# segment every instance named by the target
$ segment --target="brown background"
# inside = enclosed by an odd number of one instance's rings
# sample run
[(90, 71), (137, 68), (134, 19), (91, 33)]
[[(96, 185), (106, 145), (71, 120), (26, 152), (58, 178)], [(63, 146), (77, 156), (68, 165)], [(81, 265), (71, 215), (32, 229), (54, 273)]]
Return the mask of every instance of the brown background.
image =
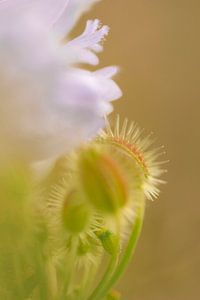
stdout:
[[(124, 92), (123, 99), (115, 103), (115, 109), (124, 117), (135, 120), (142, 126), (150, 131), (154, 131), (160, 143), (165, 145), (170, 163), (168, 164), (167, 185), (162, 187), (162, 193), (159, 200), (152, 203), (148, 202), (143, 232), (134, 258), (119, 286), (125, 300), (181, 300), (200, 299), (200, 238), (199, 234), (200, 224), (199, 174), (200, 170), (199, 159), (200, 142), (199, 137), (200, 83), (200, 1), (168, 0), (103, 0), (89, 14), (90, 18), (98, 17), (106, 24), (110, 25), (111, 32), (105, 46), (105, 50), (101, 57), (101, 66), (112, 64), (118, 64), (122, 68), (117, 80)], [(85, 18), (80, 21), (80, 27), (84, 24)]]

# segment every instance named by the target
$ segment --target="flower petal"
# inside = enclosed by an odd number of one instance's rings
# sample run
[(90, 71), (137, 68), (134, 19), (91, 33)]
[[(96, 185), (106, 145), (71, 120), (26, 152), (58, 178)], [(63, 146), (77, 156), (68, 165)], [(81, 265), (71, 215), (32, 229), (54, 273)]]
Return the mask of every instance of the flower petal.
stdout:
[(100, 25), (100, 21), (97, 19), (93, 20), (88, 20), (86, 24), (86, 27), (84, 31), (81, 35), (67, 43), (64, 48), (64, 51), (66, 51), (66, 56), (73, 60), (74, 63), (88, 63), (92, 65), (97, 65), (99, 62), (98, 58), (94, 52), (99, 52), (103, 50), (103, 46), (101, 44), (102, 41), (108, 33), (109, 31), (109, 27), (105, 25), (101, 27)]
[(53, 26), (58, 36), (63, 38), (72, 28), (80, 17), (82, 13), (86, 12), (92, 5), (101, 0), (40, 0), (0, 0), (0, 15), (5, 14), (9, 10), (15, 11), (15, 13), (20, 14), (22, 18), (26, 14), (23, 12), (31, 13), (36, 17), (40, 18), (45, 24), (49, 29)]
[(97, 79), (101, 88), (100, 89), (100, 94), (102, 99), (104, 99), (104, 101), (113, 101), (118, 99), (122, 96), (122, 92), (118, 85), (112, 79), (113, 76), (116, 75), (119, 69), (118, 67), (114, 66), (108, 66), (110, 67), (105, 67), (94, 72), (93, 71), (93, 76)]
[(63, 38), (69, 32), (76, 23), (82, 14), (89, 10), (92, 5), (100, 1), (101, 0), (69, 0), (68, 4), (62, 15), (58, 20), (54, 27), (56, 32), (62, 36)]
[[(39, 82), (33, 82), (35, 89), (32, 94), (30, 88), (27, 91), (22, 88), (15, 89), (14, 93), (4, 94), (4, 100), (1, 104), (1, 126), (0, 130), (1, 150), (13, 157), (18, 154), (28, 161), (38, 161), (59, 156), (79, 146), (85, 141), (95, 136), (104, 123), (102, 116), (105, 112), (108, 112), (108, 106), (104, 108), (104, 103), (99, 101), (99, 95), (94, 80), (89, 76), (85, 76), (85, 72), (80, 72), (75, 69), (65, 73), (57, 74), (55, 80), (51, 80), (48, 87), (49, 99), (44, 98), (47, 91), (43, 90), (38, 87)], [(40, 78), (42, 86), (45, 82), (45, 78)], [(24, 84), (30, 83), (25, 81)]]
[(26, 14), (31, 14), (36, 18), (38, 18), (43, 21), (45, 25), (49, 28), (51, 28), (59, 19), (65, 11), (67, 8), (69, 0), (31, 0), (1, 0), (0, 3), (0, 14), (10, 13), (10, 11), (11, 11), (17, 15), (24, 17), (26, 11)]
[[(0, 71), (0, 118), (1, 122), (0, 131), (0, 139), (1, 143), (0, 154), (5, 153), (10, 157), (18, 154), (27, 160), (32, 161), (45, 160), (52, 157), (56, 157), (78, 146), (83, 142), (95, 136), (104, 123), (103, 116), (112, 111), (111, 101), (121, 97), (121, 91), (117, 85), (111, 78), (117, 71), (117, 67), (108, 67), (95, 72), (91, 72), (71, 67), (72, 59), (69, 54), (69, 60), (66, 65), (64, 53), (70, 54), (70, 47), (74, 49), (75, 56), (79, 57), (79, 61), (97, 64), (99, 60), (94, 52), (102, 50), (100, 42), (109, 29), (105, 26), (99, 28), (99, 20), (88, 21), (84, 33), (78, 38), (74, 40), (68, 46), (63, 46), (54, 39), (47, 29), (52, 22), (57, 26), (58, 11), (62, 14), (65, 7), (60, 11), (61, 5), (56, 14), (53, 6), (51, 17), (47, 10), (47, 17), (41, 21), (42, 10), (40, 8), (46, 6), (38, 6), (39, 0), (33, 1), (17, 0), (13, 6), (14, 0), (0, 1), (0, 42), (1, 48)], [(81, 1), (75, 0), (69, 0), (69, 7), (78, 9), (78, 16), (83, 3), (88, 5), (95, 1), (85, 0)], [(25, 7), (29, 12), (24, 13)], [(47, 1), (41, 1), (44, 5)]]

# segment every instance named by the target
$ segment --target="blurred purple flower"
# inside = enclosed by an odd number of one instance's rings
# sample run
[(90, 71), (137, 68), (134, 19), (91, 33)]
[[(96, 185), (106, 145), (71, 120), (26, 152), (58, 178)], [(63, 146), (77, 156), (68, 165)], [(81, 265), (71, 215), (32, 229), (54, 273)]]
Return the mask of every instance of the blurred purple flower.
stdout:
[(104, 124), (104, 116), (112, 111), (111, 101), (118, 99), (121, 95), (121, 91), (111, 77), (117, 73), (117, 68), (111, 66), (93, 72), (84, 70), (77, 67), (77, 63), (87, 63), (93, 65), (98, 65), (97, 53), (103, 50), (101, 42), (107, 34), (109, 30), (107, 26), (101, 26), (99, 20), (89, 20), (83, 33), (73, 40), (64, 43), (64, 39), (81, 14), (97, 1), (89, 0), (0, 0), (0, 7), (0, 124), (0, 154), (7, 153), (11, 155), (19, 154), (29, 161), (38, 161), (58, 156), (78, 146), (84, 141), (93, 137)]

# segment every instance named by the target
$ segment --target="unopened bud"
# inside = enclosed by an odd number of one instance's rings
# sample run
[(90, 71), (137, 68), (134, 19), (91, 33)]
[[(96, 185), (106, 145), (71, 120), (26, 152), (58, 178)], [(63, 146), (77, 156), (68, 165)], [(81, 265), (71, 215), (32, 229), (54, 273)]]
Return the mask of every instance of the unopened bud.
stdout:
[(86, 254), (91, 250), (91, 246), (88, 242), (80, 241), (78, 248), (77, 253), (79, 256), (82, 256)]
[(111, 213), (115, 213), (126, 204), (128, 196), (127, 187), (127, 183), (123, 171), (118, 162), (111, 158), (111, 156), (101, 153), (94, 149), (90, 149), (83, 152), (80, 159), (80, 175), (81, 183), (87, 199), (95, 208), (104, 212)]
[(72, 191), (67, 197), (65, 201), (62, 213), (62, 217), (63, 223), (65, 228), (72, 233), (77, 234), (83, 231), (87, 226), (89, 222), (89, 220), (90, 214), (87, 206), (83, 203), (77, 203), (77, 195), (75, 191)]
[(113, 290), (107, 295), (107, 296), (106, 300), (120, 300), (121, 298), (121, 296), (117, 291)]
[(103, 230), (96, 232), (97, 237), (98, 237), (102, 244), (102, 245), (106, 252), (107, 252), (111, 255), (115, 255), (118, 250), (118, 247), (119, 241), (117, 236), (108, 230), (104, 229), (106, 230)]

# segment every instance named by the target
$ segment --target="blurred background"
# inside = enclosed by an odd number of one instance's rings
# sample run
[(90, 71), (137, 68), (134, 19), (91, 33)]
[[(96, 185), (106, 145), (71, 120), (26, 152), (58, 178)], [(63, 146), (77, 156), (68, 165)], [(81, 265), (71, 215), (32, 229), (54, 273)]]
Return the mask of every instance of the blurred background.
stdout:
[[(106, 43), (104, 52), (101, 56), (101, 66), (116, 64), (122, 68), (117, 80), (124, 92), (123, 99), (115, 103), (115, 110), (122, 116), (138, 122), (140, 126), (154, 132), (160, 144), (164, 144), (167, 151), (167, 158), (171, 160), (167, 167), (168, 173), (165, 178), (169, 183), (162, 187), (162, 192), (159, 200), (147, 203), (146, 217), (142, 236), (139, 242), (134, 258), (118, 288), (122, 292), (124, 300), (179, 300), (200, 299), (200, 233), (199, 164), (200, 142), (199, 138), (200, 98), (200, 1), (168, 0), (103, 0), (89, 14), (89, 18), (99, 17), (104, 24), (110, 25), (111, 31)], [(82, 30), (86, 17), (81, 20), (77, 29)]]

